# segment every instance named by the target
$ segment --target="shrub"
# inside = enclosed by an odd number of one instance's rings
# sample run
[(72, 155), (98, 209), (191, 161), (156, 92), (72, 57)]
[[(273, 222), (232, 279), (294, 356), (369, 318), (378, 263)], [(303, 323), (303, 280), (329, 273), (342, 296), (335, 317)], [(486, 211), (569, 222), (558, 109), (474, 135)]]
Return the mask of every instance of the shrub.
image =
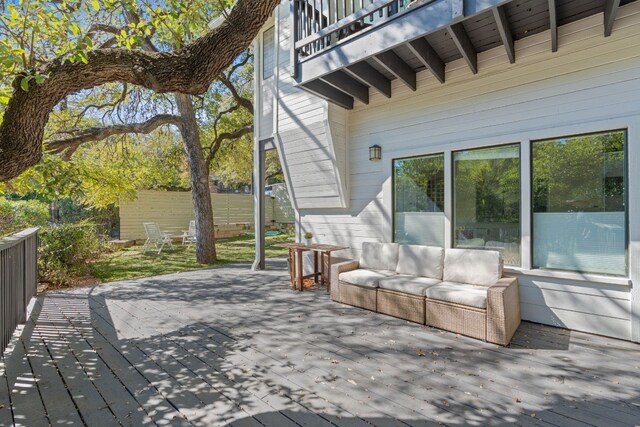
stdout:
[(41, 241), (39, 255), (40, 280), (58, 286), (69, 285), (73, 283), (73, 279), (88, 273), (89, 264), (97, 259), (108, 250), (108, 244), (105, 238), (97, 234), (95, 225), (87, 222), (72, 224), (65, 223), (49, 225), (41, 229), (40, 234)]
[(22, 201), (13, 201), (0, 197), (0, 236), (16, 232), (26, 228), (37, 226), (43, 226), (47, 224), (49, 217), (49, 210), (47, 204), (36, 200)]

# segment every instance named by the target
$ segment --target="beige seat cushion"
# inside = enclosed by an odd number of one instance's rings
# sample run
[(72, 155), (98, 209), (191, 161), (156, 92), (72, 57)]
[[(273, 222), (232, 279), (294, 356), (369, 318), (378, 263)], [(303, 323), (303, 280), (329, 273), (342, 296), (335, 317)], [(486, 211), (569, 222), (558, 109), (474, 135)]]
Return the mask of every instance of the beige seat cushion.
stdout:
[(396, 275), (396, 276), (380, 279), (378, 283), (380, 289), (386, 289), (405, 293), (424, 297), (426, 289), (441, 282), (440, 280), (431, 278), (411, 276), (409, 275)]
[(376, 270), (384, 270), (395, 271), (398, 260), (398, 243), (385, 243), (365, 242), (362, 246), (362, 252), (359, 260), (360, 268)]
[(377, 288), (379, 279), (395, 275), (394, 271), (363, 269), (358, 269), (346, 272), (340, 273), (339, 280), (345, 282), (364, 287)]
[(488, 288), (485, 286), (478, 286), (453, 282), (441, 282), (440, 284), (433, 286), (427, 288), (425, 294), (427, 298), (479, 308), (486, 308), (486, 301)]
[(491, 286), (497, 282), (502, 276), (502, 267), (501, 256), (498, 251), (462, 249), (447, 249), (445, 252), (443, 278), (444, 281), (484, 286)]
[(443, 270), (444, 249), (439, 247), (412, 245), (400, 245), (398, 251), (398, 261), (396, 269), (397, 273), (401, 274), (424, 277), (442, 280)]

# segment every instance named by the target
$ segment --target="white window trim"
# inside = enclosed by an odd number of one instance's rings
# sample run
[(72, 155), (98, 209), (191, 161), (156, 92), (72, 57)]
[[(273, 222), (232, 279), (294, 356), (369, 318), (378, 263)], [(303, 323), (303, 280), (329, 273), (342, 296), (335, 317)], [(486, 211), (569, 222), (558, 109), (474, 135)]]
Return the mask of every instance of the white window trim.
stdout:
[[(640, 256), (640, 238), (640, 223), (632, 221), (630, 213), (640, 211), (640, 185), (632, 185), (633, 182), (640, 182), (640, 169), (631, 167), (640, 157), (640, 149), (632, 149), (635, 145), (640, 144), (640, 140), (634, 142), (634, 138), (640, 135), (640, 117), (630, 118), (620, 118), (551, 128), (527, 130), (522, 132), (475, 140), (455, 141), (409, 150), (397, 149), (397, 147), (382, 147), (390, 159), (384, 166), (388, 179), (383, 187), (383, 194), (389, 220), (388, 241), (393, 241), (395, 231), (393, 227), (393, 187), (392, 183), (393, 161), (398, 159), (444, 153), (445, 161), (445, 225), (444, 248), (451, 248), (453, 243), (451, 222), (453, 210), (452, 193), (453, 189), (452, 152), (519, 143), (521, 152), (521, 267), (509, 266), (504, 270), (511, 274), (520, 274), (538, 277), (557, 278), (581, 282), (605, 283), (631, 287), (633, 282), (640, 283), (640, 266), (634, 265), (633, 256)], [(533, 269), (532, 264), (531, 183), (531, 141), (551, 139), (566, 135), (579, 135), (619, 130), (627, 130), (627, 157), (628, 173), (627, 180), (628, 202), (627, 211), (629, 212), (627, 224), (629, 236), (627, 246), (629, 261), (627, 276), (613, 276), (549, 269)], [(524, 163), (525, 155), (527, 159), (526, 167)]]

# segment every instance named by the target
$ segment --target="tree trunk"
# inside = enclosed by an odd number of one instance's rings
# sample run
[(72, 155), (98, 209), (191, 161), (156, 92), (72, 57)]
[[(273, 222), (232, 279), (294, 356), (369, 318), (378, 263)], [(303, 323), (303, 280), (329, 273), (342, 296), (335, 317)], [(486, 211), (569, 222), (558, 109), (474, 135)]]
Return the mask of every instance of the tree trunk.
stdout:
[(215, 244), (213, 211), (209, 186), (209, 170), (205, 160), (200, 138), (199, 129), (191, 96), (183, 94), (175, 93), (175, 98), (179, 113), (183, 120), (182, 126), (180, 128), (185, 152), (189, 167), (192, 192), (192, 200), (195, 218), (196, 230), (196, 259), (198, 263), (207, 264), (217, 260)]

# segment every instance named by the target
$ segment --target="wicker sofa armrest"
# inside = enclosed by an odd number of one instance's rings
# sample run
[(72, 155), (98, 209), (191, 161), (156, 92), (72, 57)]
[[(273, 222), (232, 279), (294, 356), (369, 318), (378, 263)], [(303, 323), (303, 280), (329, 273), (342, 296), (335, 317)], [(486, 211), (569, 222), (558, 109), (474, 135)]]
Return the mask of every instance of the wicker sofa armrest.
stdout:
[(502, 345), (508, 345), (510, 341), (521, 322), (520, 304), (520, 300), (518, 279), (514, 277), (503, 277), (495, 284), (488, 289), (487, 298), (487, 341)]
[(338, 263), (334, 264), (330, 266), (331, 270), (330, 275), (330, 296), (333, 301), (340, 301), (339, 294), (340, 296), (339, 287), (339, 277), (340, 273), (354, 270), (359, 268), (359, 260), (351, 260)]

